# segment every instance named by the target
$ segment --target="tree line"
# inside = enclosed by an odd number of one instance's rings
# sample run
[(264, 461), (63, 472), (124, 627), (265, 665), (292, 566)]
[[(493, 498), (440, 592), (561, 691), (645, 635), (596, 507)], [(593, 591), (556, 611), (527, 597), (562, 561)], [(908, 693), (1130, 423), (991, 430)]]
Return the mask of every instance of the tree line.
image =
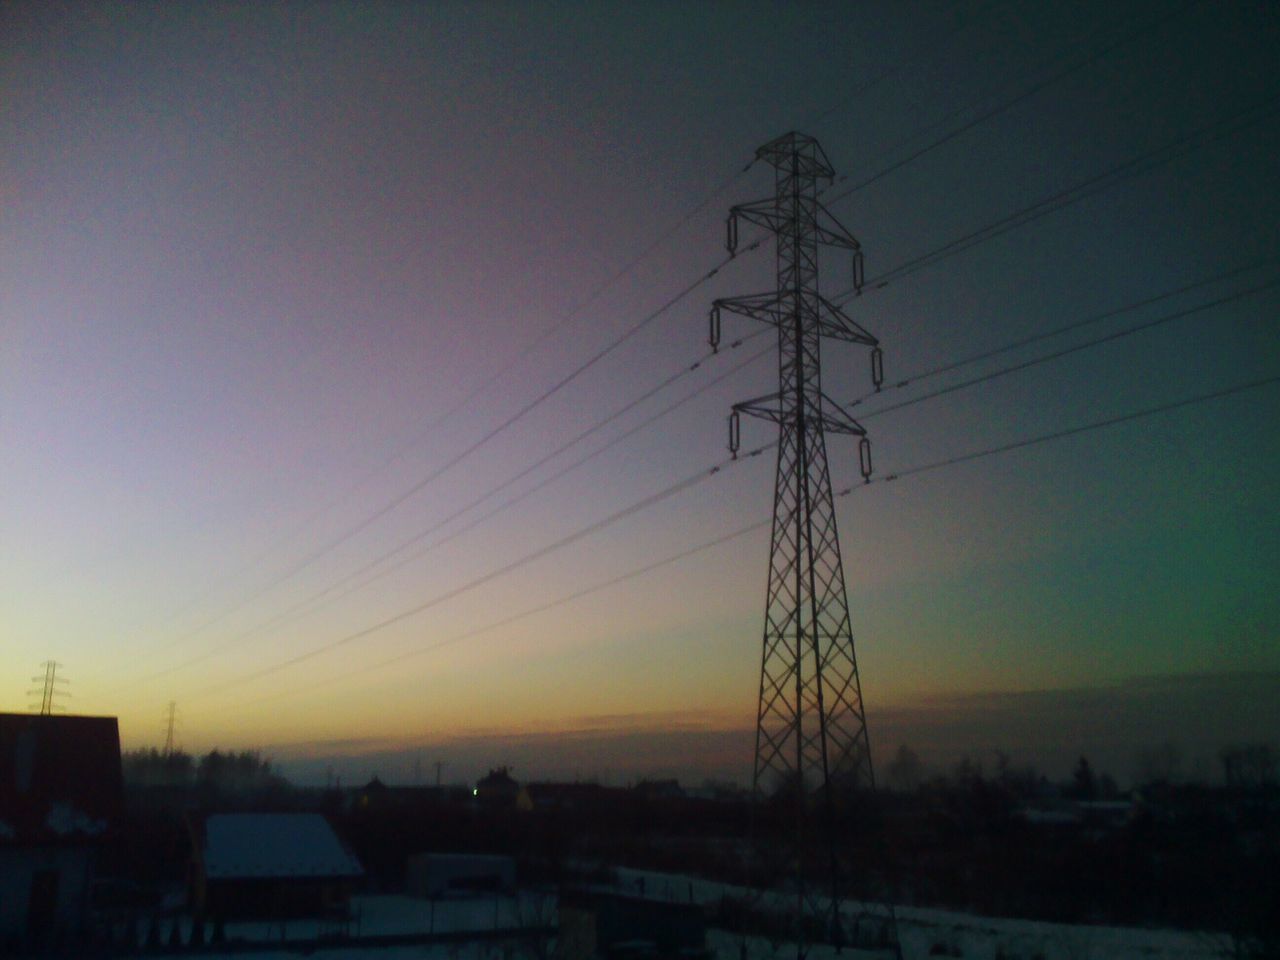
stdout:
[(255, 750), (221, 752), (216, 748), (201, 756), (197, 757), (180, 750), (166, 752), (153, 748), (146, 748), (122, 753), (122, 770), (126, 787), (196, 787), (215, 788), (222, 792), (239, 793), (286, 788), (290, 785), (274, 768), (270, 760)]

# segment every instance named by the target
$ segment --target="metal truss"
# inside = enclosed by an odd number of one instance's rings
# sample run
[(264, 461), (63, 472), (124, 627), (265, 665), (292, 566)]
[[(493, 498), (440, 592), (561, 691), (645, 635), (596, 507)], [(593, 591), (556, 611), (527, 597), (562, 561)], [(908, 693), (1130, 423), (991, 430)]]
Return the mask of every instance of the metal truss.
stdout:
[(731, 208), (726, 245), (734, 252), (741, 219), (772, 232), (777, 240), (775, 291), (716, 300), (711, 308), (711, 345), (718, 346), (723, 311), (774, 325), (778, 335), (779, 391), (734, 405), (730, 419), (730, 449), (736, 454), (742, 413), (778, 424), (776, 483), (762, 653), (753, 789), (758, 803), (785, 807), (793, 847), (783, 858), (796, 890), (795, 933), (799, 957), (814, 936), (848, 943), (838, 909), (843, 887), (834, 826), (841, 798), (860, 787), (873, 787), (873, 773), (851, 626), (825, 442), (826, 432), (858, 436), (864, 479), (870, 477), (870, 451), (865, 429), (822, 392), (821, 343), (827, 337), (872, 348), (872, 377), (878, 389), (883, 376), (878, 340), (818, 292), (819, 248), (826, 245), (852, 252), (855, 287), (861, 284), (862, 256), (859, 244), (818, 201), (818, 181), (835, 175), (818, 142), (794, 131), (761, 146), (756, 155), (775, 169), (775, 196)]

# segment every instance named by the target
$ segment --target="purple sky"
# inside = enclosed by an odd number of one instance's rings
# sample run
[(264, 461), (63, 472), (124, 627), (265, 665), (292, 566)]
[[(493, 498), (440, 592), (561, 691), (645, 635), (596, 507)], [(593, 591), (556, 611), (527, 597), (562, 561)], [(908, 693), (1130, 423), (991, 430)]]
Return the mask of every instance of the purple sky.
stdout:
[[(714, 297), (769, 289), (772, 250), (744, 255), (527, 416), (351, 537), (346, 534), (428, 477), (721, 260), (726, 208), (768, 194), (772, 180), (759, 165), (719, 192), (765, 140), (796, 126), (819, 137), (848, 188), (1042, 81), (1045, 88), (831, 206), (865, 246), (872, 276), (1108, 169), (1273, 98), (1277, 11), (1266, 5), (1065, 9), (923, 4), (852, 11), (847, 5), (26, 5), (0, 12), (0, 469), (3, 709), (24, 709), (26, 680), (50, 656), (65, 664), (77, 711), (120, 715), (127, 746), (157, 742), (167, 702), (177, 700), (187, 747), (263, 746), (283, 757), (308, 752), (291, 744), (356, 740), (372, 751), (453, 737), (552, 735), (592, 716), (637, 717), (635, 735), (679, 732), (690, 714), (709, 730), (738, 731), (753, 717), (767, 544), (764, 530), (489, 632), (476, 631), (768, 517), (773, 469), (764, 456), (416, 615), (287, 668), (262, 672), (474, 581), (721, 460), (728, 405), (774, 387), (767, 357), (455, 540), (318, 609), (303, 602), (484, 494), (703, 355), (706, 307)], [(1107, 687), (1145, 677), (1275, 676), (1280, 664), (1279, 389), (1272, 387), (859, 492), (839, 504), (855, 635), (874, 735), (876, 710), (928, 717), (927, 698)], [(1276, 279), (1280, 128), (1273, 113), (1086, 200), (861, 297), (849, 309), (884, 341), (890, 380), (1245, 266), (1228, 280), (936, 379), (936, 387)], [(1275, 288), (867, 423), (884, 473), (1280, 373)], [(718, 358), (435, 534), (442, 536), (726, 372), (766, 338)], [(824, 355), (827, 393), (849, 399), (868, 388), (865, 355), (833, 345)], [(1150, 705), (1130, 744), (1189, 739), (1195, 723)], [(1223, 738), (1275, 739), (1276, 718), (1242, 714)], [(857, 478), (854, 445), (829, 441), (838, 487)], [(824, 291), (844, 290), (848, 264), (824, 261)], [(1044, 741), (1010, 732), (1006, 748), (1049, 757)], [(901, 723), (885, 744), (931, 736)], [(762, 423), (747, 425), (748, 447), (771, 440)], [(755, 331), (742, 320), (725, 323), (728, 339)]]

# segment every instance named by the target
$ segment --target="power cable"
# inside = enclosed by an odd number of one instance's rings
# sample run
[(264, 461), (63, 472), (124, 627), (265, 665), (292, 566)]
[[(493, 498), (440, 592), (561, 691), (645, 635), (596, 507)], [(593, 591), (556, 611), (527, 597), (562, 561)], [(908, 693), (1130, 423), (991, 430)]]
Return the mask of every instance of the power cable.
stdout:
[[(915, 397), (861, 415), (861, 419), (865, 420), (988, 382), (1047, 362), (1107, 343), (1119, 340), (1153, 328), (1237, 301), (1280, 285), (1280, 279), (1269, 282), (1204, 303), (1155, 318), (1103, 336), (1006, 367)], [(408, 563), (497, 513), (508, 508), (520, 499), (534, 492), (585, 461), (579, 461), (559, 473), (552, 476), (516, 500), (509, 501), (443, 540), (437, 542), (404, 561)], [(612, 441), (610, 446), (669, 412), (695, 395), (694, 394), (663, 411)], [(706, 389), (762, 356), (773, 347), (769, 347), (744, 361), (721, 377), (702, 388)], [(153, 676), (163, 675), (195, 664), (213, 656), (211, 652), (191, 661), (160, 671)], [(424, 537), (438, 528), (440, 524), (394, 549), (388, 556), (401, 552), (408, 544)], [(234, 639), (233, 643), (268, 627), (260, 626)], [(372, 562), (350, 576), (356, 576), (380, 562), (384, 557)], [(390, 571), (385, 570), (375, 576), (357, 585), (356, 590)], [(607, 448), (602, 448), (589, 455), (587, 459), (595, 456)], [(331, 586), (321, 593), (332, 591), (335, 587)], [(279, 620), (271, 622), (270, 626), (278, 625)], [(1146, 303), (1158, 298), (1149, 298)]]
[[(584, 299), (561, 316), (548, 328), (534, 338), (508, 362), (474, 388), (456, 403), (428, 422), (411, 445), (419, 442), (438, 426), (472, 404), (504, 377), (530, 353), (556, 335), (612, 287), (631, 273), (714, 201), (747, 173), (756, 162), (754, 158), (743, 167), (722, 181), (702, 200), (622, 267), (599, 285)], [(285, 542), (313, 524), (336, 505), (347, 501), (359, 489), (383, 472), (403, 456), (403, 448), (394, 452), (381, 463), (294, 526), (293, 530), (283, 538)], [(164, 623), (172, 622), (230, 580), (232, 575), (225, 575), (212, 587), (201, 592), (196, 598), (165, 618)], [(256, 566), (274, 551), (281, 541), (277, 541), (255, 555), (245, 566)], [(199, 632), (219, 621), (220, 617), (196, 628), (181, 639)], [(293, 570), (283, 578), (292, 576)]]
[[(946, 243), (924, 254), (912, 258), (868, 280), (862, 290), (880, 289), (903, 277), (1095, 195), (1123, 181), (1150, 171), (1201, 148), (1243, 131), (1277, 113), (1277, 97), (1271, 97), (1221, 120), (1205, 125), (1178, 139), (1161, 147), (1117, 164), (1109, 169)], [(857, 296), (859, 291), (851, 287), (832, 298), (839, 305)]]
[[(753, 354), (691, 393), (656, 412), (589, 453), (556, 471), (526, 490), (480, 515), (441, 538), (425, 545), (390, 568), (381, 571), (339, 594), (345, 596), (392, 571), (418, 559), (504, 512), (626, 440), (701, 395), (739, 371), (773, 351), (772, 346)], [(413, 543), (425, 537), (425, 532), (422, 537), (414, 537)], [(378, 560), (386, 560), (386, 555)]]
[(870, 399), (972, 364), (1081, 328), (1208, 286), (1266, 266), (1280, 265), (1280, 258), (1264, 258), (1147, 298), (997, 346), (963, 358), (923, 370), (886, 385), (879, 391), (870, 391), (851, 402), (849, 406), (856, 406)]
[[(628, 571), (556, 599), (455, 636), (331, 678), (303, 688), (292, 688), (284, 695), (289, 696), (313, 691), (349, 678), (408, 661), (501, 628), (636, 578), (769, 526), (772, 520), (765, 520), (737, 530), (662, 559)], [(280, 693), (248, 701), (242, 704), (246, 706), (280, 699)]]
[[(1219, 390), (1150, 407), (1098, 421), (992, 447), (897, 471), (880, 478), (875, 478), (875, 482), (888, 483), (904, 478), (1043, 443), (1076, 435), (1237, 394), (1280, 382), (1280, 374), (1254, 380)], [(845, 490), (838, 494), (842, 496), (851, 491)]]
[[(398, 507), (541, 405), (592, 367), (638, 334), (717, 273), (735, 258), (727, 255), (712, 268), (667, 300), (664, 304), (635, 323), (497, 426), (389, 501), (310, 552), (248, 596), (174, 640), (171, 645), (183, 642), (222, 620), (227, 616), (288, 580), (323, 556), (349, 540)], [(759, 248), (763, 241), (763, 237), (745, 246), (744, 253)]]
[[(771, 518), (751, 524), (547, 602), (463, 633), (342, 674), (303, 688), (293, 688), (285, 694), (308, 693), (347, 679), (403, 663), (512, 624), (644, 575), (770, 526)], [(884, 476), (871, 478), (869, 484), (888, 483), (908, 477), (999, 455), (1005, 453), (1212, 401), (1280, 382), (1280, 375), (1276, 375), (1064, 429), (1054, 431), (912, 467), (898, 470)], [(274, 693), (266, 697), (242, 702), (241, 707), (277, 701), (282, 694)], [(847, 497), (869, 485), (865, 483), (835, 491), (834, 497)]]
[(1122, 339), (1153, 328), (1237, 301), (1252, 295), (1280, 286), (1278, 279), (1201, 304), (1158, 317), (1096, 338), (1036, 357), (902, 401), (859, 415), (864, 420), (937, 398), (1097, 346)]
[(443, 593), (429, 600), (311, 650), (258, 671), (237, 678), (232, 682), (200, 692), (195, 696), (207, 696), (235, 686), (273, 674), (324, 654), (410, 618), (579, 541), (639, 512), (711, 479), (735, 464), (757, 456), (777, 443), (754, 449), (735, 458), (725, 458), (711, 467), (699, 471), (665, 489), (640, 500), (499, 568)]
[(892, 163), (826, 201), (835, 203), (869, 186), (981, 124), (997, 116), (1077, 72), (1100, 61), (1119, 48), (1156, 30), (1173, 19), (1180, 17), (1200, 0), (1191, 0), (1173, 11), (1124, 34), (1093, 53), (1052, 74), (1015, 96), (941, 136), (903, 158)]
[[(189, 631), (174, 642), (180, 643), (219, 622), (232, 612), (270, 591), (393, 510), (529, 412), (668, 309), (698, 286), (713, 276), (734, 257), (726, 257), (715, 267), (658, 310), (524, 408), (460, 454), (379, 509), (307, 555), (244, 600)], [(1060, 71), (994, 110), (988, 112), (936, 141), (930, 146), (876, 174), (872, 179), (879, 179), (932, 148), (977, 125), (1074, 71), (1106, 55), (1116, 48), (1156, 28), (1170, 17), (1165, 17), (1132, 31), (1064, 71)], [(701, 211), (718, 195), (734, 183), (753, 165), (753, 161), (731, 177), (637, 257), (606, 282), (582, 304), (547, 331), (531, 345), (530, 350), (563, 327), (574, 316), (625, 275)], [(511, 369), (514, 360), (430, 425), (434, 426), (464, 407)], [(864, 181), (834, 198), (832, 203), (872, 181)], [(743, 248), (744, 253), (759, 248), (760, 240)], [(872, 281), (877, 286), (884, 286), (889, 280), (882, 276)]]
[[(532, 471), (597, 429), (612, 421), (684, 375), (699, 368), (708, 355), (672, 375), (659, 385), (504, 483), (452, 515), (442, 520), (274, 618), (239, 635), (218, 649), (149, 675), (148, 680), (205, 662), (226, 647), (288, 621), (301, 608), (308, 607), (340, 587), (400, 553)], [(979, 385), (1022, 370), (1110, 342), (1233, 302), (1280, 285), (1279, 279), (1168, 314), (1100, 337), (1006, 367), (861, 415), (864, 420)], [(332, 599), (348, 595), (448, 542), (514, 505), (688, 402), (770, 351), (772, 346), (752, 355), (694, 392), (659, 411), (601, 447), (551, 475), (530, 489), (476, 518), (470, 523), (388, 568), (373, 574)], [(1058, 329), (1069, 329), (1164, 299), (1177, 293), (1243, 272), (1247, 267), (1225, 272), (1218, 277), (1186, 285), (1178, 291), (1162, 294)], [(1019, 342), (1035, 341), (1051, 334), (1042, 334)], [(934, 369), (954, 369), (960, 361)], [(737, 347), (745, 340), (737, 340), (730, 346)]]
[[(754, 353), (692, 392), (656, 412), (587, 454), (546, 477), (533, 486), (475, 518), (463, 526), (381, 570), (377, 567), (434, 533), (568, 449), (590, 434), (610, 423), (686, 374), (701, 368), (709, 354), (670, 377), (605, 420), (601, 421), (549, 454), (459, 510), (406, 539), (392, 549), (372, 559), (359, 568), (291, 606), (266, 622), (261, 623), (223, 642), (215, 649), (140, 678), (138, 682), (149, 681), (199, 664), (243, 641), (353, 593), (431, 552), (526, 499), (688, 403), (772, 351), (772, 345)], [(759, 334), (754, 334), (731, 343), (729, 349), (736, 348)], [(345, 585), (361, 577), (359, 581), (344, 589)]]
[[(244, 601), (236, 607), (230, 608), (233, 610), (256, 598), (275, 586), (287, 579), (322, 555), (353, 536), (368, 525), (387, 513), (434, 479), (446, 470), (450, 468), (485, 442), (526, 414), (535, 406), (542, 402), (604, 356), (630, 337), (641, 328), (657, 316), (672, 306), (699, 285), (714, 276), (731, 258), (727, 258), (680, 293), (656, 312), (652, 314), (639, 324), (628, 331), (621, 338), (610, 345), (603, 351), (592, 358), (543, 395), (493, 431), (477, 443), (414, 487), (369, 517), (355, 528), (350, 530), (312, 554), (305, 558), (297, 565)], [(192, 632), (196, 633), (221, 619), (230, 611), (226, 611), (221, 615)], [(879, 286), (883, 286), (889, 281), (883, 276), (872, 282)], [(758, 241), (744, 248), (744, 252), (757, 248), (762, 241)], [(709, 197), (698, 209), (702, 209), (713, 198)], [(737, 176), (726, 182), (726, 186), (736, 180)], [(682, 223), (697, 213), (696, 209)], [(934, 259), (940, 259), (935, 252)], [(954, 241), (949, 247), (957, 243)], [(901, 267), (894, 270), (902, 270)], [(1025, 220), (1022, 222), (1030, 222)]]

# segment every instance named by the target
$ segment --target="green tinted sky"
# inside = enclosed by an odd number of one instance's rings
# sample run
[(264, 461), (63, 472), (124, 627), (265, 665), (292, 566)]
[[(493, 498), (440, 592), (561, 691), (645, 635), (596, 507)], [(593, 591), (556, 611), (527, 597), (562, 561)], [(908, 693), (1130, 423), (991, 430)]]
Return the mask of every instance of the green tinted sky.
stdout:
[[(709, 300), (768, 288), (771, 252), (745, 255), (520, 422), (347, 541), (322, 549), (445, 463), (720, 260), (723, 210), (771, 189), (759, 166), (716, 193), (766, 139), (797, 126), (819, 137), (848, 188), (1027, 90), (1026, 98), (831, 206), (865, 246), (872, 276), (1109, 169), (1208, 130), (1198, 147), (1083, 201), (861, 297), (850, 309), (885, 342), (890, 380), (1264, 260), (1226, 281), (934, 380), (938, 386), (1276, 279), (1276, 114), (1240, 130), (1216, 125), (1275, 97), (1276, 10), (1271, 5), (1028, 5), (999, 3), (852, 8), (844, 4), (7, 6), (2, 18), (0, 341), (3, 536), (3, 709), (22, 709), (27, 676), (50, 655), (67, 664), (78, 710), (118, 714), (131, 745), (159, 737), (162, 705), (176, 698), (192, 748), (354, 738), (378, 743), (483, 730), (554, 731), (587, 716), (699, 717), (730, 729), (752, 716), (768, 536), (761, 531), (574, 602), (378, 671), (368, 665), (436, 645), (768, 517), (773, 476), (762, 458), (396, 625), (267, 677), (255, 674), (480, 577), (719, 460), (728, 404), (772, 389), (769, 360), (754, 362), (672, 414), (447, 545), (303, 617), (283, 614), (487, 491), (700, 356)], [(1278, 390), (1273, 387), (859, 492), (839, 504), (854, 625), (870, 708), (906, 709), (926, 695), (1080, 687), (1138, 676), (1278, 669)], [(990, 383), (867, 420), (884, 473), (1278, 373), (1274, 288)], [(584, 444), (582, 454), (738, 361), (737, 352), (707, 365)], [(865, 356), (833, 347), (825, 354), (827, 393), (850, 398), (866, 390)], [(852, 446), (831, 441), (836, 476), (856, 478)], [(501, 369), (484, 396), (443, 420), (440, 415)], [(830, 261), (824, 290), (844, 290), (846, 265)], [(672, 235), (619, 281), (609, 280), (678, 224)], [(512, 486), (515, 495), (558, 467), (559, 459)]]

